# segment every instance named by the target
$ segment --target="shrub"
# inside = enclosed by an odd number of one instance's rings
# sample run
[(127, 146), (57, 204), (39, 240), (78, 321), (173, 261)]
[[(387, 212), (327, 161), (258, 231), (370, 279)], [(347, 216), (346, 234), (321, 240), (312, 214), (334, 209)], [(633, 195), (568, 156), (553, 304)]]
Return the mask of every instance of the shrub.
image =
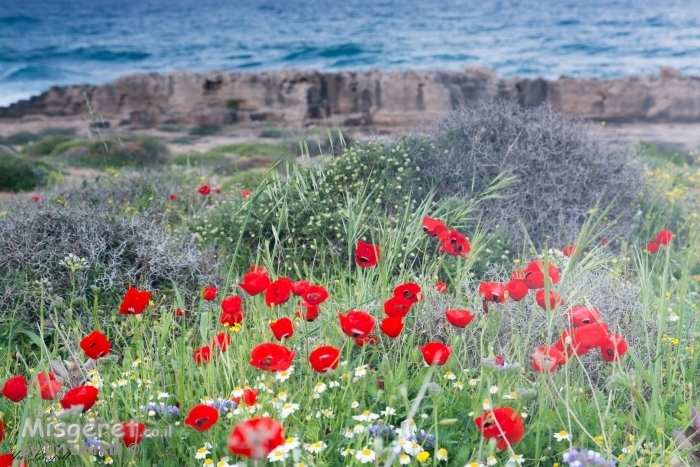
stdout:
[(35, 161), (19, 156), (4, 153), (0, 153), (0, 191), (10, 191), (15, 192), (32, 190), (39, 186), (47, 185), (55, 171), (52, 167), (45, 163)]
[(289, 138), (293, 137), (293, 133), (289, 130), (273, 127), (265, 128), (260, 132), (259, 137), (262, 138), (280, 139)]
[[(72, 155), (79, 153), (87, 154), (91, 141), (87, 139), (83, 138), (75, 138), (56, 145), (51, 152), (50, 156), (62, 156), (70, 151)], [(76, 149), (80, 149), (80, 151), (73, 151)]]
[(253, 169), (241, 171), (233, 174), (223, 185), (222, 188), (225, 191), (239, 192), (240, 190), (247, 189), (254, 192), (262, 183), (266, 181), (279, 179), (279, 175), (276, 170), (271, 170), (268, 168), (253, 168)]
[(209, 165), (214, 163), (223, 161), (226, 157), (225, 155), (217, 152), (197, 153), (188, 153), (190, 152), (176, 155), (173, 159), (173, 163), (179, 165), (188, 165), (192, 166)]
[(189, 135), (194, 136), (207, 136), (214, 135), (221, 131), (221, 126), (214, 124), (205, 124), (199, 125), (194, 127), (189, 130)]
[(71, 136), (75, 134), (74, 129), (70, 128), (54, 127), (56, 128), (51, 128), (45, 129), (39, 132), (38, 137), (58, 136)]
[(483, 191), (497, 176), (504, 174), (518, 176), (518, 181), (505, 190), (503, 199), (492, 201), (487, 208), (487, 217), (507, 230), (518, 244), (524, 243), (522, 227), (537, 246), (543, 244), (549, 235), (558, 244), (574, 239), (590, 210), (599, 201), (602, 208), (611, 205), (610, 218), (621, 217), (616, 226), (617, 233), (629, 233), (634, 221), (628, 208), (636, 199), (642, 183), (641, 175), (634, 162), (619, 150), (609, 145), (582, 119), (555, 112), (547, 105), (534, 109), (503, 101), (481, 101), (469, 107), (455, 110), (433, 125), (427, 138), (414, 138), (412, 155), (425, 181), (436, 188), (439, 197), (455, 195), (468, 198)]
[(71, 141), (74, 138), (64, 135), (57, 136), (49, 136), (31, 144), (24, 148), (23, 152), (33, 157), (37, 157), (50, 155), (58, 145)]
[(183, 127), (178, 125), (166, 124), (157, 127), (158, 132), (159, 131), (166, 132), (179, 132), (183, 131)]
[(4, 142), (11, 145), (24, 145), (37, 140), (41, 137), (31, 132), (22, 131), (11, 135), (5, 138), (4, 137)]
[(85, 152), (80, 151), (70, 155), (67, 162), (72, 165), (102, 168), (109, 167), (142, 167), (166, 164), (169, 160), (169, 151), (163, 143), (151, 137), (143, 136), (114, 136), (101, 140), (92, 141)]
[(287, 145), (281, 144), (274, 144), (262, 142), (247, 142), (245, 143), (238, 143), (214, 147), (208, 151), (208, 154), (235, 155), (246, 157), (259, 156), (269, 157), (271, 158), (278, 157), (289, 152), (287, 149)]

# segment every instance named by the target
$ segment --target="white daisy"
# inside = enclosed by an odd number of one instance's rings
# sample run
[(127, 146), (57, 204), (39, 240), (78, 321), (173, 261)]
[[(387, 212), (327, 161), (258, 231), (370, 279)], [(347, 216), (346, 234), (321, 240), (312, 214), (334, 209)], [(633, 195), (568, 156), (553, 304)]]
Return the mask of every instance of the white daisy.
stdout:
[(499, 389), (498, 386), (494, 385), (492, 385), (489, 390), (490, 394), (495, 394), (497, 393)]
[(300, 445), (298, 438), (294, 437), (288, 437), (286, 439), (283, 447), (285, 452), (288, 452), (299, 447)]
[(359, 402), (355, 401), (354, 400), (351, 404), (351, 408), (355, 409), (359, 407), (360, 406)]
[(361, 449), (363, 450), (358, 450), (355, 454), (355, 458), (362, 464), (374, 462), (376, 457), (376, 453), (372, 450), (367, 448)]
[(367, 373), (367, 365), (361, 365), (355, 369), (355, 373), (354, 373), (356, 377), (362, 377), (366, 375)]
[(206, 446), (199, 448), (195, 454), (195, 459), (205, 459), (210, 453), (209, 448), (208, 450)]
[(299, 404), (295, 403), (285, 403), (281, 408), (280, 413), (280, 417), (284, 419), (285, 418), (292, 414), (300, 408)]
[(524, 458), (523, 455), (521, 455), (515, 454), (509, 458), (509, 461), (513, 463), (518, 463), (516, 464), (520, 465), (524, 462)]
[(283, 446), (279, 446), (274, 449), (268, 454), (267, 459), (271, 462), (284, 461), (286, 457), (284, 448)]
[(367, 422), (373, 421), (378, 419), (380, 415), (370, 412), (372, 411), (366, 410), (362, 413), (362, 414), (354, 416), (352, 418), (358, 421)]
[(456, 375), (452, 372), (447, 370), (443, 377), (444, 378), (450, 380), (454, 380), (456, 379)]
[(436, 451), (436, 459), (440, 461), (444, 460), (448, 460), (448, 453), (446, 449), (442, 448), (441, 448)]
[(394, 408), (390, 407), (387, 406), (385, 409), (380, 412), (381, 414), (382, 415), (386, 417), (397, 414), (396, 413), (396, 411)]
[(322, 441), (316, 441), (318, 442), (307, 444), (304, 445), (305, 449), (309, 452), (313, 454), (316, 454), (321, 452), (328, 446)]
[(562, 430), (553, 435), (556, 440), (560, 442), (565, 440), (570, 441), (572, 438), (571, 434), (569, 434), (566, 430)]
[(399, 457), (399, 463), (402, 465), (406, 465), (410, 463), (411, 461), (411, 457), (406, 454), (401, 454)]

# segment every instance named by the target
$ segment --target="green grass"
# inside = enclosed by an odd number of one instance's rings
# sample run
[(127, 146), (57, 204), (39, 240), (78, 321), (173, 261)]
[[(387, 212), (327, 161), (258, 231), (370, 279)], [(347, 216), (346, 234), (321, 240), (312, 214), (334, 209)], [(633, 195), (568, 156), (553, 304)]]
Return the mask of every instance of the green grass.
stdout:
[(158, 131), (167, 132), (180, 132), (184, 130), (183, 126), (178, 125), (164, 124), (165, 125), (160, 125), (156, 128)]

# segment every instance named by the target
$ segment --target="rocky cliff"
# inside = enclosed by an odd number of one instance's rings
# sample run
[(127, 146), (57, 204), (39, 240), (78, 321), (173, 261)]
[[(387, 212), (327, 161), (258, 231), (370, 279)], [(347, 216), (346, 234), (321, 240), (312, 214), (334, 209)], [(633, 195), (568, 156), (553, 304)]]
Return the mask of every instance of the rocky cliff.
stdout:
[(346, 125), (412, 125), (439, 115), (447, 109), (479, 99), (498, 97), (517, 101), (526, 106), (537, 106), (546, 101), (558, 110), (575, 113), (591, 119), (624, 122), (635, 121), (700, 122), (700, 77), (683, 76), (674, 70), (665, 68), (656, 76), (631, 76), (617, 79), (571, 78), (564, 77), (554, 80), (498, 77), (492, 69), (470, 66), (463, 71), (421, 71), (385, 72), (374, 70), (358, 72), (327, 72), (288, 70), (253, 73), (229, 72), (176, 72), (168, 75), (139, 74), (122, 77), (113, 83), (95, 86), (83, 85), (53, 88), (39, 96), (0, 109), (0, 119), (22, 119), (37, 115), (49, 117), (79, 115), (86, 111), (85, 97), (89, 98), (94, 114), (109, 120), (129, 120), (138, 126), (162, 123), (227, 124), (255, 120), (265, 120), (296, 123), (323, 122)]

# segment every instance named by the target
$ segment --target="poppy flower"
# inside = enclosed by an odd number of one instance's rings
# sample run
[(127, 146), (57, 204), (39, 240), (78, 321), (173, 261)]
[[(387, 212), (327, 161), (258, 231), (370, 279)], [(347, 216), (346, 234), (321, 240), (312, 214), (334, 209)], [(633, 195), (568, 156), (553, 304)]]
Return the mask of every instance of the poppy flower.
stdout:
[(264, 459), (276, 448), (284, 444), (285, 440), (282, 425), (276, 420), (266, 417), (254, 418), (239, 423), (235, 425), (231, 434), (228, 439), (228, 446), (230, 451), (234, 454), (254, 459)]
[(467, 238), (455, 230), (450, 230), (449, 232), (441, 234), (440, 238), (442, 247), (438, 250), (441, 252), (443, 251), (450, 255), (464, 257), (471, 251), (471, 247)]
[(11, 467), (14, 465), (17, 467), (28, 467), (25, 461), (21, 459), (17, 459), (17, 463), (14, 464), (16, 455), (16, 453), (6, 453), (0, 454), (0, 467)]
[(311, 284), (308, 281), (304, 280), (300, 280), (292, 283), (292, 293), (296, 296), (300, 296), (309, 288)]
[(44, 400), (52, 400), (56, 398), (62, 386), (60, 382), (56, 380), (53, 372), (42, 372), (37, 375), (37, 378), (35, 384), (39, 387), (41, 398)]
[(383, 308), (386, 315), (390, 317), (403, 317), (407, 315), (410, 310), (412, 306), (412, 302), (406, 298), (401, 296), (393, 296), (384, 303)]
[(443, 293), (447, 292), (448, 288), (446, 283), (441, 281), (435, 284), (435, 288), (438, 293)]
[(148, 305), (150, 298), (150, 293), (147, 291), (140, 291), (134, 287), (130, 287), (125, 294), (124, 299), (120, 305), (119, 314), (141, 314)]
[(185, 310), (184, 310), (179, 307), (177, 307), (174, 311), (175, 316), (180, 317), (184, 316), (185, 314)]
[(438, 342), (432, 342), (420, 347), (420, 350), (423, 356), (425, 362), (429, 365), (444, 365), (448, 360), (452, 350), (450, 347)]
[(272, 372), (287, 371), (291, 365), (296, 352), (281, 345), (273, 343), (264, 343), (258, 345), (251, 350), (251, 356), (250, 365), (262, 370)]
[(387, 317), (382, 320), (379, 328), (384, 334), (393, 339), (399, 336), (404, 327), (403, 319), (400, 317)]
[(555, 371), (558, 366), (567, 360), (560, 350), (553, 346), (541, 346), (535, 350), (535, 351), (532, 355), (532, 365), (534, 370), (541, 373), (551, 373)]
[(294, 315), (308, 322), (311, 322), (318, 318), (320, 314), (320, 306), (316, 305), (311, 305), (303, 301), (302, 301), (301, 305)]
[(627, 343), (624, 338), (619, 335), (610, 333), (600, 347), (601, 357), (608, 362), (614, 362), (619, 360), (619, 358), (625, 354), (628, 348)]
[(355, 256), (356, 264), (360, 267), (371, 267), (376, 266), (380, 258), (380, 249), (378, 246), (359, 240), (357, 246)]
[(556, 292), (552, 290), (548, 290), (548, 296), (549, 297), (545, 298), (545, 291), (546, 290), (542, 289), (537, 291), (535, 295), (535, 299), (538, 305), (542, 308), (546, 310), (548, 309), (551, 310), (555, 308), (564, 304), (564, 302), (560, 295)]
[[(530, 289), (542, 289), (545, 285), (544, 266), (544, 262), (540, 260), (533, 260), (523, 271), (524, 276), (523, 280), (526, 286)], [(548, 265), (548, 271), (549, 281), (551, 285), (558, 283), (560, 278), (559, 272), (557, 268), (554, 264), (550, 263)]]
[(184, 421), (184, 424), (193, 428), (198, 431), (203, 432), (208, 430), (218, 421), (219, 415), (219, 411), (215, 408), (211, 406), (203, 404), (200, 404), (193, 407), (189, 412)]
[(201, 364), (208, 363), (212, 358), (212, 354), (210, 346), (204, 346), (194, 350), (193, 354), (193, 358), (196, 364)]
[(244, 388), (242, 397), (231, 397), (231, 400), (237, 404), (237, 405), (241, 405), (241, 401), (245, 406), (251, 407), (255, 405), (257, 400), (258, 391), (250, 388)]
[(315, 371), (321, 373), (325, 373), (326, 371), (336, 369), (340, 360), (340, 349), (327, 345), (316, 348), (309, 355), (309, 362)]
[(248, 272), (263, 274), (269, 276), (269, 272), (265, 267), (257, 265), (251, 265)]
[(280, 341), (284, 338), (288, 339), (292, 337), (294, 333), (294, 329), (292, 321), (288, 317), (284, 317), (270, 323), (269, 326), (277, 340)]
[(464, 328), (473, 320), (474, 316), (471, 312), (467, 310), (455, 309), (450, 309), (445, 312), (445, 315), (448, 322), (454, 326), (460, 328)]
[(487, 411), (482, 416), (475, 419), (475, 425), (485, 439), (498, 439), (497, 446), (498, 450), (503, 450), (507, 448), (509, 444), (512, 445), (520, 441), (523, 437), (525, 433), (523, 421), (519, 413), (510, 407), (503, 407)]
[(340, 324), (343, 331), (347, 336), (355, 338), (360, 337), (364, 337), (368, 335), (373, 331), (375, 324), (375, 319), (365, 311), (352, 310), (345, 315), (338, 313)]
[(478, 295), (484, 300), (488, 302), (504, 303), (508, 297), (505, 285), (501, 283), (493, 282), (481, 282), (478, 288)]
[(217, 288), (214, 286), (205, 286), (203, 290), (203, 299), (206, 301), (212, 301), (216, 299), (217, 292)]
[(198, 192), (202, 195), (209, 195), (211, 192), (211, 187), (207, 185), (202, 185), (198, 190)]
[(223, 299), (220, 306), (222, 311), (219, 318), (221, 324), (232, 326), (239, 323), (243, 320), (245, 313), (241, 310), (242, 300), (240, 296), (230, 296)]
[(427, 216), (424, 216), (422, 222), (422, 228), (425, 233), (431, 237), (437, 238), (442, 234), (448, 232), (448, 228), (441, 220), (431, 218)]
[(579, 356), (584, 354), (594, 348), (599, 347), (605, 343), (608, 333), (608, 325), (605, 323), (597, 322), (590, 324), (584, 325), (580, 327), (563, 331), (561, 339), (554, 345), (562, 352), (570, 355), (575, 352)]
[(31, 198), (33, 202), (37, 203), (42, 199), (37, 195), (33, 195)]
[(658, 242), (654, 241), (650, 242), (646, 245), (646, 250), (650, 253), (657, 253), (660, 247), (660, 245)]
[(125, 445), (125, 446), (129, 447), (138, 444), (142, 441), (144, 433), (146, 427), (145, 424), (133, 421), (125, 422), (121, 423), (122, 439)]
[(303, 300), (307, 303), (314, 305), (319, 305), (327, 299), (329, 295), (328, 291), (323, 286), (319, 285), (310, 285), (307, 289), (302, 295)]
[(67, 392), (60, 401), (61, 406), (66, 410), (78, 406), (82, 406), (82, 412), (88, 411), (96, 402), (98, 395), (98, 389), (92, 386), (79, 386)]
[(223, 352), (225, 352), (230, 344), (231, 343), (231, 339), (229, 334), (225, 332), (221, 332), (216, 335), (212, 342), (211, 347), (213, 349), (217, 349)]
[(673, 234), (671, 231), (663, 229), (654, 237), (654, 241), (660, 244), (665, 246), (670, 244), (673, 238)]
[(244, 189), (241, 192), (242, 199), (243, 198), (248, 198), (251, 194), (250, 190)]
[(398, 286), (394, 289), (394, 296), (400, 296), (407, 299), (412, 303), (416, 303), (422, 299), (422, 295), (421, 288), (418, 284), (410, 282), (409, 283), (405, 283)]
[(503, 356), (498, 355), (494, 357), (494, 361), (495, 365), (499, 367), (503, 367), (505, 364), (505, 360)]
[(572, 257), (576, 254), (577, 249), (575, 245), (569, 245), (562, 248), (562, 254), (567, 257), (571, 258)]
[(18, 375), (6, 380), (1, 391), (2, 395), (11, 401), (17, 403), (24, 399), (28, 393), (28, 387), (25, 379), (23, 375)]
[(286, 277), (282, 277), (271, 283), (265, 292), (265, 299), (266, 305), (270, 307), (279, 306), (285, 303), (289, 300), (292, 290), (292, 283), (290, 279)]
[(595, 323), (601, 317), (599, 309), (587, 306), (582, 306), (578, 305), (571, 308), (567, 314), (568, 319), (572, 326), (576, 328), (589, 324)]
[(375, 335), (365, 335), (367, 336), (358, 337), (354, 339), (356, 344), (357, 345), (361, 347), (367, 344), (372, 345), (376, 344), (379, 340), (377, 336)]
[(111, 346), (109, 339), (105, 335), (98, 331), (93, 331), (92, 333), (84, 338), (80, 342), (80, 346), (87, 357), (96, 360), (101, 357), (106, 355), (110, 352)]
[(505, 285), (505, 290), (509, 298), (515, 301), (519, 301), (526, 297), (529, 292), (528, 288), (522, 280), (518, 279), (512, 279)]
[(238, 285), (247, 293), (252, 296), (258, 295), (266, 290), (272, 282), (266, 272), (252, 271), (245, 274), (243, 278), (243, 282)]

